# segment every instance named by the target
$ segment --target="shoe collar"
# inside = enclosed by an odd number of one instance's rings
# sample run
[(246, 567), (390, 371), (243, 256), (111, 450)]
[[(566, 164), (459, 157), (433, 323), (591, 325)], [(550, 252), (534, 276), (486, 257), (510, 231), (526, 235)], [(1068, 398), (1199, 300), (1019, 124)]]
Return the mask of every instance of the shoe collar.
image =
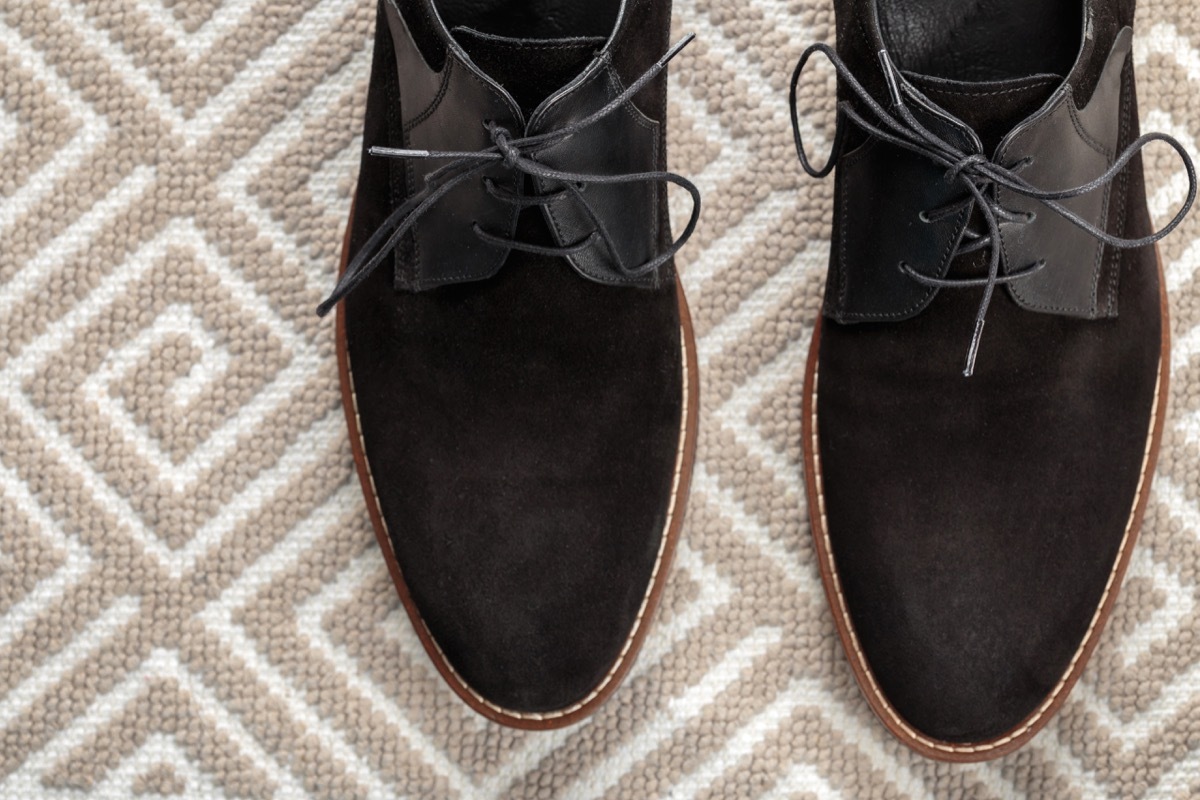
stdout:
[[(412, 0), (426, 15), (440, 46), (460, 64), (504, 101), (522, 128), (534, 128), (539, 120), (545, 117), (555, 105), (591, 79), (611, 61), (613, 51), (624, 43), (631, 30), (630, 0), (621, 0), (616, 20), (602, 47), (598, 50), (593, 58), (574, 78), (542, 100), (527, 117), (509, 91), (490, 74), (479, 66), (458, 40), (441, 15), (434, 0)], [(395, 0), (385, 0), (404, 20), (405, 15)], [(429, 68), (436, 70), (432, 64), (428, 64)]]

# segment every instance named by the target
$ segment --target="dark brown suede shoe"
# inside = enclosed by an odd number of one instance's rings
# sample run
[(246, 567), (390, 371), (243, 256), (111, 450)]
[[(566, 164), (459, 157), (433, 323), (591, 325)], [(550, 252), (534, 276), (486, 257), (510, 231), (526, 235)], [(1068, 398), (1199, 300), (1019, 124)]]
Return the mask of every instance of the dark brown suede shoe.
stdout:
[[(448, 684), (476, 711), (505, 725), (542, 729), (570, 724), (595, 710), (628, 672), (661, 594), (683, 518), (695, 444), (698, 386), (692, 329), (671, 258), (697, 224), (699, 196), (693, 184), (665, 170), (666, 63), (683, 45), (668, 49), (669, 0), (386, 0), (380, 3), (359, 181), (344, 251), (342, 279), (320, 313), (339, 303), (337, 341), (347, 421), (367, 504), (395, 583), (424, 646)], [(670, 182), (691, 192), (695, 210), (682, 236), (671, 239), (665, 198)]]
[[(825, 587), (853, 672), (876, 715), (905, 744), (932, 758), (969, 762), (1007, 754), (1029, 740), (1061, 705), (1087, 660), (1113, 605), (1144, 510), (1162, 429), (1169, 365), (1166, 301), (1154, 242), (1178, 225), (1195, 198), (1195, 173), (1181, 145), (1164, 135), (1139, 138), (1131, 49), (1133, 0), (1013, 0), (1003, 3), (964, 3), (959, 0), (836, 0), (838, 51), (818, 44), (802, 57), (792, 85), (814, 51), (831, 58), (840, 76), (835, 219), (823, 316), (814, 333), (804, 395), (804, 445), (811, 524)], [(1186, 164), (1192, 187), (1185, 206), (1167, 227), (1155, 233), (1146, 208), (1140, 150), (1156, 139), (1176, 148)], [(798, 152), (810, 175), (828, 174), (810, 166), (796, 129)]]

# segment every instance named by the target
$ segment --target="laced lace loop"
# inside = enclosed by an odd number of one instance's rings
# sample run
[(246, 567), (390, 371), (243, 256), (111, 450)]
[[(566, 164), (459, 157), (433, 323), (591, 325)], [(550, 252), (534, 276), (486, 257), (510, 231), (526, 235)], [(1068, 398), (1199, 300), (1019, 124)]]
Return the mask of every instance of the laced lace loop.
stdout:
[[(934, 288), (959, 288), (980, 287), (984, 289), (966, 359), (964, 375), (973, 375), (986, 317), (996, 285), (1011, 283), (1041, 271), (1047, 265), (1043, 261), (1003, 276), (999, 274), (1001, 253), (999, 224), (1003, 221), (1029, 224), (1037, 215), (1005, 209), (995, 201), (995, 188), (1003, 188), (1039, 202), (1106, 245), (1122, 249), (1140, 248), (1157, 242), (1179, 227), (1197, 198), (1197, 173), (1190, 155), (1178, 140), (1164, 133), (1146, 133), (1128, 145), (1105, 172), (1081, 186), (1050, 192), (1030, 184), (1018, 174), (1034, 160), (1030, 157), (1009, 166), (1000, 165), (981, 153), (968, 153), (927, 128), (915, 117), (905, 100), (906, 89), (885, 50), (878, 55), (892, 104), (889, 111), (864, 88), (831, 46), (818, 42), (805, 50), (794, 69), (790, 86), (791, 117), (796, 151), (804, 171), (813, 178), (824, 178), (834, 169), (841, 151), (847, 119), (870, 136), (918, 154), (946, 168), (946, 180), (959, 182), (968, 191), (965, 199), (942, 208), (922, 212), (922, 222), (933, 222), (953, 214), (968, 204), (980, 210), (987, 229), (986, 234), (967, 230), (955, 256), (987, 248), (991, 251), (985, 278), (931, 278), (901, 262), (899, 269), (911, 279)], [(1115, 179), (1141, 150), (1154, 141), (1165, 142), (1181, 157), (1190, 184), (1185, 202), (1169, 223), (1158, 231), (1136, 240), (1115, 236), (1085, 220), (1059, 202), (1094, 191)], [(798, 83), (808, 62), (816, 52), (826, 56), (840, 79), (864, 108), (861, 113), (850, 100), (840, 101), (831, 157), (819, 170), (812, 165), (803, 143), (797, 104)]]
[(488, 131), (495, 147), (500, 154), (506, 167), (513, 170), (517, 170), (521, 155), (520, 150), (511, 143), (511, 134), (508, 129), (491, 121), (487, 121), (484, 126)]
[[(561, 188), (543, 195), (525, 196), (498, 186), (488, 175), (483, 177), (483, 187), (491, 197), (519, 208), (542, 206), (572, 198), (595, 228), (576, 242), (561, 246), (536, 245), (499, 236), (472, 222), (472, 233), (491, 246), (550, 256), (570, 256), (603, 242), (621, 274), (632, 279), (651, 273), (672, 258), (694, 233), (699, 217), (701, 200), (699, 190), (691, 181), (673, 172), (659, 171), (612, 175), (580, 173), (552, 169), (536, 160), (536, 154), (565, 140), (616, 111), (638, 94), (695, 36), (690, 33), (672, 47), (642, 75), (600, 109), (585, 117), (555, 130), (531, 136), (514, 137), (508, 129), (490, 120), (483, 123), (493, 144), (479, 151), (442, 151), (381, 147), (372, 147), (368, 152), (375, 157), (396, 158), (447, 159), (447, 163), (426, 175), (424, 187), (394, 210), (368, 239), (347, 266), (334, 290), (316, 309), (322, 317), (373, 273), (418, 221), (451, 190), (499, 163), (518, 176), (526, 175), (556, 184)], [(691, 215), (682, 233), (666, 248), (641, 265), (627, 266), (622, 260), (614, 238), (584, 195), (588, 184), (612, 185), (647, 182), (669, 183), (685, 188), (692, 200)]]

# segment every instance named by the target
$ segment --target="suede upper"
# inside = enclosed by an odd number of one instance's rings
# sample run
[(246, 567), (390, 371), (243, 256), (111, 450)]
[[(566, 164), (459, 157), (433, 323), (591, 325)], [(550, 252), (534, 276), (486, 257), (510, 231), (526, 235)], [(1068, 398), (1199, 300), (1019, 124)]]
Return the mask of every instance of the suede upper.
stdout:
[[(613, 287), (584, 278), (562, 258), (511, 251), (493, 277), (414, 293), (395, 288), (389, 269), (379, 269), (344, 301), (346, 346), (367, 460), (392, 547), (417, 616), (460, 679), (487, 704), (515, 714), (553, 712), (581, 702), (602, 686), (619, 663), (638, 619), (660, 558), (671, 504), (683, 426), (682, 345), (674, 267), (668, 262), (652, 287)], [(396, 71), (393, 42), (381, 11), (367, 108), (362, 165), (349, 243), (351, 257), (408, 192), (404, 163), (371, 157), (369, 147), (399, 143), (406, 81)], [(629, 82), (667, 49), (669, 3), (639, 0), (625, 10), (636, 33), (612, 53), (614, 68)], [(541, 102), (525, 90), (540, 72), (536, 45), (512, 54), (505, 86), (528, 103)], [(515, 236), (522, 241), (554, 244), (541, 210), (533, 206), (521, 212)], [(635, 230), (613, 232), (637, 237), (652, 229), (661, 247), (671, 242), (664, 196)], [(641, 111), (662, 122), (666, 81), (661, 75), (636, 98)], [(656, 144), (660, 170), (666, 148), (660, 128)], [(405, 15), (422, 13), (415, 0), (400, 7)], [(558, 89), (546, 83), (532, 94)]]
[[(1057, 692), (1088, 634), (1126, 538), (1147, 455), (1160, 366), (1163, 317), (1155, 249), (1104, 249), (1100, 257), (1109, 266), (1102, 291), (1113, 293), (1115, 316), (1091, 320), (1029, 311), (1000, 290), (994, 296), (974, 377), (961, 375), (962, 356), (983, 289), (941, 289), (922, 312), (904, 321), (843, 324), (826, 317), (820, 334), (816, 387), (817, 433), (828, 534), (851, 623), (885, 703), (922, 736), (951, 743), (977, 743), (1011, 732)], [(981, 76), (966, 75), (955, 91), (929, 95), (993, 142), (1027, 117), (1057, 86), (1043, 79), (1008, 78), (1018, 90), (981, 99), (996, 87), (981, 85), (973, 98), (969, 86)], [(1131, 239), (1151, 233), (1140, 159), (1135, 158), (1113, 184), (1105, 221), (1108, 231)], [(839, 0), (839, 53), (880, 99), (885, 97), (874, 50), (861, 25), (871, 0)], [(1132, 23), (1132, 2), (1093, 1), (1094, 50), (1076, 79), (1079, 93), (1089, 95), (1116, 32)], [(1125, 63), (1115, 110), (1122, 149), (1138, 135), (1131, 62)], [(950, 274), (978, 274), (985, 252), (961, 257)], [(927, 0), (918, 4), (925, 15), (969, 13), (959, 6)], [(1039, 8), (1019, 3), (1010, 13), (1026, 15), (1024, 25), (1038, 25)], [(907, 14), (904, 4), (895, 4), (892, 16)], [(1001, 66), (989, 61), (988, 80)], [(1038, 158), (1060, 157), (1050, 148)], [(842, 218), (834, 216), (834, 242)]]

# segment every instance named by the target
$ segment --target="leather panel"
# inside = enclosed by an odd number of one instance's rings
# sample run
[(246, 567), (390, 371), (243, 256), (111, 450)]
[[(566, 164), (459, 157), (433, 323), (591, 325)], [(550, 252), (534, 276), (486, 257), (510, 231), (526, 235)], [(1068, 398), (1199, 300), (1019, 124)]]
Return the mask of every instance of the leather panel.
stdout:
[[(658, 169), (659, 123), (648, 118), (628, 101), (623, 108), (539, 154), (538, 159), (552, 168), (563, 171), (608, 175), (641, 173)], [(587, 184), (582, 193), (594, 212), (613, 237), (622, 263), (631, 270), (653, 258), (658, 240), (658, 198), (662, 183), (645, 181), (625, 184)], [(532, 119), (530, 132), (534, 134), (563, 127), (601, 109), (625, 88), (606, 57), (583, 81)], [(561, 201), (544, 207), (544, 216), (558, 244), (567, 246), (588, 236), (597, 226), (574, 198), (568, 196)], [(579, 273), (597, 282), (650, 285), (657, 280), (653, 273), (634, 280), (621, 274), (605, 244), (600, 242), (567, 258)], [(559, 187), (556, 181), (536, 180), (537, 191), (546, 195)], [(622, 142), (620, 147), (611, 146), (614, 141)]]
[[(974, 205), (959, 183), (945, 180), (945, 170), (923, 156), (875, 139), (871, 139), (839, 160), (835, 193), (839, 220), (836, 252), (832, 254), (836, 277), (827, 288), (825, 314), (841, 322), (904, 320), (921, 312), (937, 292), (911, 279), (901, 269), (902, 262), (923, 275), (945, 277)], [(923, 125), (967, 152), (979, 152), (980, 144), (968, 127), (936, 107), (904, 79), (900, 85), (914, 114)], [(924, 221), (923, 213), (960, 201), (964, 201), (959, 212), (936, 221)]]
[[(939, 291), (906, 277), (900, 270), (901, 261), (927, 277), (946, 277), (956, 248), (974, 209), (960, 183), (947, 181), (944, 168), (927, 158), (886, 143), (871, 139), (839, 160), (836, 191), (837, 234), (831, 259), (835, 267), (826, 292), (825, 315), (842, 323), (909, 319), (922, 311)], [(1127, 27), (1116, 39), (1087, 107), (1078, 109), (1069, 83), (1064, 83), (1036, 113), (1003, 139), (992, 160), (1009, 168), (1029, 156), (1035, 160), (1019, 174), (1033, 185), (1049, 190), (1072, 188), (1100, 176), (1113, 162), (1121, 131), (1122, 74), (1130, 52), (1131, 32)], [(1004, 209), (1035, 214), (1034, 221), (1001, 223), (1002, 271), (1016, 273), (1045, 258), (1046, 268), (1008, 286), (1013, 298), (1027, 310), (1089, 318), (1115, 314), (1115, 305), (1097, 291), (1105, 261), (1105, 245), (1041, 203), (1000, 189), (994, 194)], [(921, 122), (968, 154), (983, 151), (971, 130), (936, 106), (904, 79), (899, 87)], [(1081, 197), (1060, 202), (1099, 229), (1107, 227), (1110, 184)], [(923, 221), (920, 215), (958, 200), (966, 202), (962, 211), (935, 223)]]
[[(606, 51), (579, 77), (533, 112), (528, 128), (517, 102), (490, 77), (483, 74), (455, 41), (438, 32), (446, 47), (444, 63), (436, 70), (425, 59), (394, 0), (386, 0), (384, 7), (393, 42), (402, 98), (403, 144), (404, 148), (476, 152), (493, 146), (484, 121), (493, 120), (517, 137), (553, 131), (602, 108), (625, 88), (611, 62), (611, 52), (629, 25), (623, 24)], [(398, 290), (421, 291), (443, 285), (489, 278), (503, 266), (511, 250), (484, 242), (472, 232), (473, 223), (497, 237), (514, 238), (519, 210), (486, 192), (483, 178), (490, 177), (500, 189), (516, 194), (526, 191), (523, 177), (499, 163), (451, 190), (418, 220), (396, 251), (394, 285)], [(642, 173), (660, 168), (661, 126), (630, 103), (566, 140), (530, 155), (558, 170), (603, 175)], [(588, 184), (584, 190), (590, 207), (612, 238), (622, 263), (631, 270), (651, 260), (660, 245), (659, 208), (664, 189), (659, 182), (642, 181), (619, 184)], [(635, 279), (622, 274), (607, 246), (601, 241), (567, 258), (578, 274), (603, 284), (656, 286), (662, 271)], [(583, 205), (569, 196), (542, 210), (552, 237), (562, 246), (587, 238), (597, 227)], [(446, 165), (444, 159), (404, 159), (405, 184), (397, 202), (422, 190), (427, 175)], [(558, 182), (534, 179), (535, 191), (549, 195), (559, 189)]]
[[(471, 70), (455, 47), (449, 49), (440, 73), (433, 71), (423, 59), (402, 16), (390, 0), (385, 9), (395, 48), (398, 73), (402, 84), (404, 146), (413, 149), (477, 151), (492, 145), (483, 121), (490, 119), (513, 130), (521, 130), (520, 112), (510, 98)], [(395, 259), (395, 288), (414, 292), (464, 280), (481, 280), (496, 274), (510, 251), (487, 244), (471, 232), (473, 222), (495, 235), (511, 238), (516, 226), (517, 209), (490, 196), (484, 189), (483, 177), (491, 177), (498, 185), (516, 193), (521, 187), (501, 163), (449, 191), (413, 228), (409, 247), (397, 247)], [(408, 197), (423, 189), (426, 176), (446, 163), (437, 159), (405, 159)]]
[[(1020, 174), (1033, 185), (1052, 190), (1082, 185), (1102, 174), (1114, 161), (1120, 134), (1122, 74), (1131, 49), (1132, 31), (1126, 27), (1117, 37), (1087, 108), (1077, 109), (1070, 84), (1065, 84), (1043, 111), (1014, 130), (1000, 146), (996, 159), (1001, 164), (1015, 163), (1029, 156), (1035, 160)], [(1002, 207), (1038, 215), (1032, 224), (1007, 223), (1000, 226), (1006, 272), (1018, 271), (1043, 258), (1047, 263), (1042, 271), (1009, 285), (1010, 293), (1019, 304), (1029, 310), (1088, 318), (1109, 314), (1108, 304), (1097, 301), (1105, 244), (1037, 201), (1002, 189), (995, 193)], [(1111, 182), (1083, 196), (1061, 201), (1063, 205), (1101, 230), (1107, 224)]]

